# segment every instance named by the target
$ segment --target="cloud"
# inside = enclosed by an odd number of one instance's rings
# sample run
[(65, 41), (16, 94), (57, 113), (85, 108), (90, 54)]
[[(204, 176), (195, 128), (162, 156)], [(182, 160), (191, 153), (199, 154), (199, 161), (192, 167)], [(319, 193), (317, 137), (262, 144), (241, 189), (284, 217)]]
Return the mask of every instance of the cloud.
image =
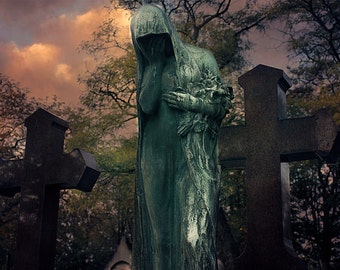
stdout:
[(71, 75), (71, 66), (70, 66), (66, 64), (59, 64), (56, 66), (55, 73), (54, 71), (55, 77), (59, 80), (70, 81), (74, 78)]
[(15, 40), (17, 44), (22, 45), (35, 42), (33, 34), (38, 27), (44, 22), (53, 18), (55, 18), (65, 13), (70, 14), (76, 14), (83, 13), (90, 9), (90, 7), (103, 6), (105, 0), (57, 0), (59, 1), (51, 0), (0, 0), (0, 39), (7, 41)]
[[(23, 28), (15, 29), (16, 35), (4, 36), (0, 33), (0, 72), (4, 73), (16, 81), (20, 82), (20, 86), (29, 88), (32, 95), (39, 98), (55, 95), (64, 101), (75, 103), (77, 102), (82, 88), (77, 81), (78, 75), (84, 73), (85, 69), (85, 61), (88, 61), (85, 55), (77, 52), (81, 41), (90, 39), (92, 32), (96, 30), (106, 15), (106, 11), (103, 5), (99, 7), (96, 6), (82, 13), (76, 13), (65, 10), (62, 12), (58, 11), (59, 15), (48, 17), (40, 21), (38, 25), (31, 26), (27, 25), (30, 30), (29, 39), (22, 39), (15, 37), (21, 34)], [(127, 23), (127, 16), (118, 13), (114, 13), (115, 21), (122, 25)], [(8, 1), (1, 2), (0, 9), (4, 8), (10, 8), (14, 5), (25, 1), (16, 0), (12, 3)], [(60, 1), (48, 1), (43, 8), (46, 12), (55, 8), (55, 3)], [(31, 7), (26, 6), (28, 10), (36, 14), (35, 8), (40, 1), (32, 1)], [(62, 10), (66, 5), (66, 1), (61, 1)], [(17, 15), (22, 14), (22, 6), (16, 13)], [(28, 15), (20, 21), (28, 21), (27, 17), (32, 17)]]
[(7, 21), (11, 23), (26, 22), (33, 20), (37, 22), (38, 21), (43, 21), (49, 18), (57, 16), (63, 13), (82, 13), (96, 6), (103, 6), (108, 1), (102, 0), (57, 0), (59, 1), (51, 0), (2, 0), (0, 3), (0, 14), (3, 21)]
[[(68, 65), (66, 64), (60, 63), (61, 55), (61, 49), (52, 44), (36, 43), (20, 48), (13, 43), (0, 46), (0, 48), (7, 57), (1, 63), (0, 70), (4, 73), (20, 83), (21, 87), (28, 87), (35, 97), (43, 98), (47, 96), (65, 94), (72, 99), (76, 98), (70, 93), (66, 93), (67, 89), (75, 86), (71, 79), (73, 77), (76, 82), (76, 76), (72, 72), (71, 68), (67, 69)], [(67, 76), (62, 76), (62, 73), (67, 73)]]
[(32, 66), (43, 65), (47, 65), (54, 59), (59, 55), (60, 51), (56, 46), (51, 44), (46, 44), (36, 43), (32, 45), (24, 48), (20, 50), (16, 47), (12, 50), (12, 55), (14, 59), (18, 59), (20, 63), (21, 66), (26, 66), (30, 65)]
[[(0, 5), (0, 72), (9, 76), (23, 87), (29, 88), (32, 95), (39, 98), (55, 95), (64, 101), (76, 103), (84, 86), (78, 84), (77, 79), (79, 74), (84, 74), (86, 67), (91, 66), (91, 59), (78, 51), (81, 41), (92, 39), (92, 34), (106, 17), (108, 11), (103, 7), (109, 0), (56, 0), (1, 0)], [(262, 63), (270, 65), (281, 53), (275, 49), (276, 44), (270, 44), (274, 40), (256, 32), (252, 39), (258, 46), (250, 53), (254, 64)], [(116, 26), (124, 30), (120, 32), (120, 37), (130, 39), (128, 26), (129, 15), (126, 11), (118, 10), (110, 13)], [(284, 59), (280, 59), (274, 66), (283, 67)]]

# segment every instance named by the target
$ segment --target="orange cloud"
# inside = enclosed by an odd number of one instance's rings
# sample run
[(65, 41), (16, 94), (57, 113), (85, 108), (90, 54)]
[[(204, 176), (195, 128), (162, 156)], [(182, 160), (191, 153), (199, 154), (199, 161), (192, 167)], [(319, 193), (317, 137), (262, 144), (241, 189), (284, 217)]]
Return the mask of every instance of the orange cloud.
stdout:
[(16, 63), (20, 62), (20, 66), (26, 66), (47, 65), (54, 59), (58, 56), (60, 51), (59, 48), (54, 45), (50, 44), (34, 43), (36, 44), (19, 49), (18, 47), (14, 47), (12, 51), (12, 57), (17, 60)]
[(60, 80), (67, 81), (72, 81), (72, 79), (74, 79), (71, 74), (71, 66), (70, 66), (66, 64), (59, 64), (56, 66), (55, 73), (55, 77)]
[[(10, 12), (6, 13), (2, 8), (6, 8), (13, 13), (13, 3), (27, 3), (31, 1), (15, 0), (6, 0), (0, 3), (0, 71), (20, 83), (22, 87), (30, 88), (31, 95), (40, 98), (55, 95), (65, 102), (77, 103), (83, 87), (77, 83), (78, 74), (84, 74), (87, 67), (93, 67), (93, 59), (83, 53), (79, 53), (79, 46), (82, 41), (91, 39), (93, 33), (108, 15), (102, 0), (75, 0), (73, 7), (68, 7), (72, 1), (61, 0), (52, 2), (44, 7), (43, 11), (32, 6), (26, 14), (25, 7), (21, 5), (15, 14), (20, 22), (16, 24), (10, 16)], [(278, 47), (280, 42), (273, 39), (276, 33), (270, 36), (254, 31), (252, 39), (256, 46), (250, 53), (249, 57), (255, 65), (260, 63), (272, 65), (275, 58), (275, 67), (281, 68), (285, 66), (286, 59), (282, 55), (282, 47)], [(116, 27), (120, 28), (119, 35), (120, 39), (130, 40), (129, 25), (130, 13), (124, 10), (113, 10), (109, 15)], [(1, 25), (3, 18), (12, 23), (6, 28)], [(82, 13), (74, 7), (81, 2)], [(120, 51), (111, 51), (112, 55), (118, 55)], [(40, 5), (42, 1), (34, 0), (35, 5)], [(61, 4), (61, 9), (56, 10), (57, 3)], [(92, 6), (84, 7), (85, 3)], [(7, 15), (5, 19), (1, 15)]]
[[(77, 79), (78, 75), (85, 73), (85, 63), (90, 61), (86, 55), (77, 52), (81, 41), (91, 39), (93, 31), (97, 30), (106, 14), (105, 8), (92, 9), (82, 14), (75, 15), (63, 14), (57, 17), (50, 18), (43, 23), (35, 30), (32, 44), (21, 47), (14, 42), (6, 43), (0, 43), (0, 71), (19, 82), (22, 87), (29, 87), (32, 96), (39, 98), (55, 95), (64, 101), (68, 102), (77, 103), (83, 86), (78, 84)], [(109, 16), (114, 16), (116, 22), (118, 26), (127, 28), (128, 20), (128, 14), (125, 13), (121, 12), (114, 12)]]
[[(71, 86), (73, 89), (76, 85), (69, 79), (73, 76), (75, 80), (76, 80), (76, 76), (73, 75), (71, 70), (66, 69), (67, 65), (60, 63), (61, 49), (53, 44), (49, 44), (37, 43), (21, 48), (12, 43), (8, 46), (2, 46), (1, 50), (6, 50), (7, 60), (1, 68), (2, 72), (19, 82), (22, 87), (27, 87), (31, 90), (31, 95), (40, 98), (53, 95), (69, 97), (75, 102), (76, 96), (69, 92)], [(67, 72), (67, 76), (61, 77), (62, 72), (66, 73)]]

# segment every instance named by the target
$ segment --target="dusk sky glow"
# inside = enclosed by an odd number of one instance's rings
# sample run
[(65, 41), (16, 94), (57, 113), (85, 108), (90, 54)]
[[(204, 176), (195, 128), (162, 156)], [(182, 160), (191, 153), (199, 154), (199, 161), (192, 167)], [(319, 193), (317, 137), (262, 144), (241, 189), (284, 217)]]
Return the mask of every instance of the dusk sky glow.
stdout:
[[(29, 89), (32, 97), (41, 98), (55, 95), (61, 100), (67, 103), (77, 104), (83, 87), (77, 81), (78, 74), (84, 74), (89, 58), (78, 50), (81, 41), (91, 39), (91, 34), (97, 29), (106, 13), (104, 6), (108, 4), (108, 0), (61, 0), (57, 1), (49, 0), (1, 0), (0, 5), (0, 72), (8, 76), (15, 81), (20, 83), (20, 87), (25, 87)], [(273, 37), (270, 33), (265, 35), (253, 32), (250, 39), (256, 44), (250, 55), (252, 65), (264, 64), (283, 69), (287, 66), (284, 48), (279, 46), (280, 40)], [(113, 14), (117, 24), (128, 25), (128, 13), (120, 11)]]

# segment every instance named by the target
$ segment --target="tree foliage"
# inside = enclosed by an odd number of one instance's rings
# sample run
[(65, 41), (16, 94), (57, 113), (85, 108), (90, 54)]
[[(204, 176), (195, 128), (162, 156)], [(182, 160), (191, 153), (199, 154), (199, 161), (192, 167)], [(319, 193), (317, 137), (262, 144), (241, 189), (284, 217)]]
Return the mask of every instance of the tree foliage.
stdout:
[(221, 179), (221, 183), (220, 198), (219, 202), (221, 206), (226, 214), (228, 218), (228, 222), (230, 226), (235, 240), (238, 248), (241, 252), (245, 246), (246, 234), (247, 230), (246, 225), (246, 201), (245, 186), (244, 182), (245, 178), (245, 169), (236, 169), (230, 170), (223, 170)]
[[(107, 57), (94, 68), (94, 70), (88, 72), (80, 81), (85, 84), (86, 92), (81, 98), (82, 103), (93, 112), (97, 113), (102, 117), (111, 119), (112, 123), (111, 129), (116, 129), (123, 126), (128, 121), (136, 118), (136, 99), (135, 97), (136, 91), (135, 87), (136, 83), (136, 59), (131, 45), (127, 45), (126, 52), (124, 55), (117, 58), (112, 56)], [(105, 51), (103, 55), (107, 55)]]
[(103, 269), (113, 254), (122, 236), (125, 236), (131, 244), (131, 239), (133, 223), (133, 202), (135, 171), (136, 147), (136, 137), (129, 139), (125, 139), (120, 142), (120, 146), (102, 149), (97, 149), (95, 158), (101, 170), (101, 175), (94, 188), (90, 193), (85, 193), (73, 190), (63, 192), (59, 217), (58, 244), (57, 248), (56, 269), (78, 269), (80, 265), (84, 269)]
[[(124, 139), (119, 139), (112, 128), (113, 123), (117, 123), (117, 117), (113, 115), (106, 118), (92, 112), (83, 107), (72, 108), (54, 98), (47, 98), (43, 101), (38, 102), (27, 97), (28, 91), (20, 89), (17, 84), (8, 79), (4, 88), (1, 101), (5, 105), (9, 105), (3, 114), (3, 119), (8, 119), (7, 125), (11, 124), (20, 131), (18, 139), (22, 143), (20, 148), (15, 148), (10, 145), (0, 145), (0, 153), (4, 153), (0, 158), (23, 158), (26, 130), (23, 124), (25, 118), (29, 115), (39, 106), (61, 117), (69, 122), (70, 128), (66, 135), (65, 151), (69, 152), (74, 148), (79, 148), (94, 153), (102, 174), (91, 193), (85, 193), (74, 190), (66, 190), (61, 192), (58, 226), (56, 269), (81, 269), (102, 269), (113, 254), (115, 248), (123, 235), (129, 239), (131, 233), (133, 209), (133, 194), (136, 152), (136, 138)], [(0, 197), (0, 268), (10, 265), (10, 258), (14, 253), (16, 232), (19, 210), (20, 192), (12, 198)], [(7, 133), (2, 136), (7, 140), (15, 137), (17, 133)], [(1, 120), (1, 124), (6, 122)]]
[[(122, 125), (132, 119), (136, 118), (136, 103), (135, 99), (136, 89), (136, 60), (130, 39), (123, 38), (120, 34), (122, 32), (126, 33), (126, 29), (119, 29), (110, 14), (113, 9), (123, 7), (133, 11), (141, 5), (141, 1), (118, 1), (111, 1), (111, 6), (108, 7), (108, 16), (94, 33), (91, 40), (85, 41), (81, 44), (81, 50), (95, 59), (95, 67), (84, 74), (79, 80), (85, 87), (85, 91), (81, 99), (84, 104), (93, 111), (100, 111), (104, 116), (105, 112), (114, 111), (116, 115), (120, 117)], [(234, 5), (237, 1), (228, 0), (200, 1), (183, 0), (173, 1), (162, 0), (158, 2), (170, 17), (184, 40), (210, 50), (215, 54), (220, 68), (227, 69), (227, 74), (244, 66), (245, 62), (243, 55), (244, 51), (250, 48), (246, 35), (252, 27), (261, 27), (264, 17), (262, 7), (256, 5), (256, 1), (246, 1), (245, 5), (235, 10)], [(114, 56), (113, 49), (121, 51), (120, 57)]]
[(292, 207), (294, 240), (297, 253), (309, 262), (311, 269), (338, 269), (340, 265), (339, 257), (340, 251), (339, 240), (340, 222), (339, 218), (340, 202), (340, 192), (339, 188), (340, 170), (339, 164), (326, 164), (322, 162), (317, 162), (297, 162), (292, 165), (292, 189), (291, 193), (292, 199)]
[[(136, 58), (130, 40), (122, 39), (121, 33), (126, 29), (118, 29), (110, 13), (115, 7), (116, 1), (112, 1), (112, 5), (108, 9), (108, 16), (94, 33), (92, 40), (84, 41), (81, 45), (81, 50), (87, 53), (94, 59), (95, 67), (89, 70), (78, 79), (85, 85), (85, 91), (81, 98), (82, 102), (96, 118), (97, 122), (101, 118), (116, 119), (111, 122), (117, 124), (111, 127), (113, 131), (122, 126), (127, 122), (137, 117), (136, 110)], [(249, 48), (249, 42), (244, 38), (249, 30), (253, 27), (259, 26), (264, 17), (259, 8), (255, 9), (255, 1), (247, 1), (245, 8), (237, 11), (232, 11), (231, 7), (234, 1), (161, 1), (161, 5), (171, 18), (183, 39), (193, 44), (212, 50), (216, 57), (220, 67), (227, 75), (226, 79), (230, 82), (230, 72), (244, 66), (243, 52)], [(117, 162), (109, 158), (109, 154), (103, 160), (98, 156), (101, 167), (111, 179), (116, 179), (116, 170), (124, 172), (124, 168), (115, 167)], [(141, 3), (137, 1), (120, 1), (120, 7), (130, 8), (132, 10), (138, 7)], [(123, 207), (121, 213), (115, 216), (122, 222), (125, 220), (124, 216), (132, 210)], [(237, 219), (242, 219), (241, 214), (235, 218), (234, 227), (242, 233), (238, 227), (242, 223)], [(238, 121), (239, 117), (234, 117), (226, 121), (231, 122)], [(232, 211), (233, 216), (238, 211)], [(122, 152), (120, 158), (125, 157)], [(121, 53), (117, 56), (118, 49)], [(109, 153), (109, 148), (104, 152)], [(242, 241), (239, 236), (238, 241)], [(79, 143), (78, 139), (74, 140)], [(103, 132), (107, 132), (109, 128)], [(118, 201), (118, 197), (114, 200)], [(107, 188), (106, 193), (109, 193)]]
[(338, 124), (340, 124), (340, 113), (339, 109), (340, 99), (340, 77), (339, 73), (340, 67), (340, 7), (337, 0), (298, 0), (296, 1), (274, 1), (271, 12), (270, 20), (279, 20), (285, 23), (285, 27), (282, 29), (287, 38), (287, 47), (290, 53), (291, 60), (296, 64), (290, 67), (290, 71), (294, 79), (294, 86), (290, 94), (292, 103), (303, 107), (309, 113), (313, 113), (321, 108), (327, 108), (334, 117)]
[(33, 112), (34, 108), (33, 102), (27, 97), (28, 89), (20, 88), (19, 83), (15, 82), (4, 74), (0, 73), (0, 159), (12, 159), (18, 156), (22, 156), (23, 154), (22, 147), (25, 136), (25, 132), (23, 126), (24, 119)]
[[(4, 74), (0, 73), (0, 162), (5, 160), (18, 158), (23, 156), (24, 152), (24, 145), (26, 133), (23, 123), (25, 118), (33, 111), (34, 107), (31, 101), (27, 96), (28, 90), (20, 87), (20, 85)], [(16, 223), (19, 212), (19, 195), (12, 198), (0, 197), (0, 265), (4, 265), (10, 260), (10, 256), (15, 247), (15, 237)]]
[(133, 215), (133, 202), (135, 171), (136, 147), (136, 137), (120, 138), (116, 134), (119, 123), (115, 128), (111, 128), (119, 121), (117, 116), (111, 111), (111, 115), (94, 114), (91, 110), (82, 107), (78, 108), (66, 108), (64, 114), (70, 125), (70, 133), (66, 138), (66, 152), (70, 151), (74, 148), (79, 148), (93, 153), (101, 172), (100, 177), (90, 193), (85, 193), (75, 190), (66, 190), (62, 192), (59, 214), (59, 223), (57, 241), (56, 269), (78, 269), (81, 265), (81, 269), (103, 269), (113, 254), (122, 236), (124, 236), (131, 242)]
[[(110, 14), (115, 9), (125, 7), (132, 11), (140, 6), (141, 1), (112, 1), (108, 9), (108, 16), (94, 33), (92, 39), (81, 43), (81, 50), (91, 56), (95, 66), (78, 78), (85, 90), (81, 98), (84, 107), (71, 108), (55, 99), (45, 101), (43, 107), (70, 121), (70, 131), (67, 135), (66, 146), (67, 153), (76, 147), (94, 153), (103, 174), (90, 194), (77, 191), (63, 191), (61, 197), (56, 265), (58, 269), (102, 269), (112, 253), (121, 236), (130, 236), (132, 225), (134, 177), (135, 171), (136, 137), (120, 140), (116, 132), (136, 117), (135, 83), (136, 73), (136, 59), (128, 36), (121, 36), (127, 30), (117, 28), (114, 18)], [(324, 0), (272, 1), (266, 10), (255, 1), (244, 1), (246, 5), (238, 8), (234, 5), (240, 1), (224, 0), (200, 1), (186, 0), (160, 0), (160, 4), (169, 15), (184, 40), (211, 50), (216, 57), (225, 80), (232, 85), (237, 76), (231, 78), (231, 72), (240, 69), (245, 63), (242, 53), (250, 47), (246, 34), (255, 27), (261, 28), (266, 19), (285, 22), (288, 46), (293, 60), (299, 64), (289, 69), (294, 77), (294, 86), (288, 97), (292, 97), (290, 102), (295, 108), (302, 107), (309, 113), (323, 107), (330, 109), (335, 118), (340, 122), (339, 105), (339, 7), (335, 0)], [(336, 267), (340, 241), (337, 239), (339, 202), (338, 179), (339, 173), (338, 164), (319, 171), (318, 164), (312, 169), (297, 166), (292, 179), (292, 197), (294, 232), (296, 248), (300, 255), (311, 261), (311, 265), (317, 269), (324, 265)], [(22, 157), (25, 133), (22, 122), (40, 103), (28, 98), (27, 91), (4, 75), (0, 73), (0, 158)], [(220, 202), (224, 209), (238, 245), (243, 248), (246, 233), (245, 218), (244, 170), (236, 170), (223, 172)], [(8, 252), (13, 252), (15, 223), (17, 217), (18, 196), (5, 202), (1, 196), (0, 237), (1, 260), (2, 266)], [(242, 96), (238, 91), (231, 117), (224, 120), (224, 125), (241, 124), (244, 117)]]
[[(336, 118), (338, 110), (337, 91), (333, 91), (338, 82), (336, 70), (337, 64), (327, 46), (331, 47), (333, 42), (338, 42), (336, 26), (338, 22), (334, 20), (337, 8), (327, 9), (328, 2), (332, 5), (333, 1), (270, 1), (271, 5), (262, 8), (254, 1), (245, 1), (246, 5), (243, 9), (236, 10), (232, 8), (234, 1), (164, 1), (157, 1), (169, 15), (184, 40), (210, 50), (214, 53), (225, 78), (229, 83), (231, 71), (238, 70), (244, 65), (243, 52), (250, 48), (246, 36), (247, 32), (254, 27), (261, 28), (264, 21), (280, 20), (286, 27), (287, 41), (288, 47), (295, 62), (299, 63), (298, 67), (290, 68), (291, 73), (294, 77), (294, 89), (289, 93), (290, 103), (295, 109), (302, 107), (304, 111), (310, 113), (322, 107), (332, 108), (332, 113)], [(111, 107), (123, 116), (128, 109), (127, 120), (136, 117), (135, 110), (135, 58), (130, 45), (119, 42), (118, 33), (120, 29), (112, 29), (112, 19), (108, 19), (93, 35), (93, 40), (83, 43), (82, 49), (98, 59), (94, 74), (90, 72), (82, 78), (86, 86), (86, 91), (82, 99), (89, 108)], [(246, 229), (244, 217), (244, 196), (241, 192), (244, 188), (243, 181), (230, 172), (227, 177), (223, 179), (221, 203), (226, 211), (238, 243), (243, 246)], [(312, 12), (316, 7), (320, 9), (319, 15), (326, 20), (329, 12), (333, 10), (329, 20), (326, 25), (333, 23), (334, 32), (330, 43), (325, 42), (326, 37), (323, 33), (322, 24)], [(232, 117), (224, 120), (224, 125), (239, 123), (243, 120), (242, 108), (235, 105)], [(141, 1), (119, 1), (119, 5), (133, 10), (141, 5)], [(124, 50), (124, 54), (118, 58), (110, 58), (110, 50), (115, 47)], [(296, 227), (300, 238), (308, 237)], [(303, 256), (311, 257), (307, 250)], [(242, 98), (238, 98), (237, 102), (242, 105)], [(294, 180), (293, 189), (299, 185)], [(325, 48), (324, 52), (316, 48)], [(326, 7), (323, 11), (323, 3)]]
[[(291, 65), (289, 70), (293, 79), (293, 86), (288, 94), (289, 109), (291, 116), (298, 116), (315, 113), (322, 108), (326, 108), (331, 114), (336, 122), (340, 125), (340, 78), (339, 74), (340, 62), (340, 7), (337, 0), (298, 0), (296, 1), (272, 1), (271, 9), (268, 13), (268, 21), (279, 20), (281, 24), (281, 30), (285, 34), (287, 48), (290, 54)], [(339, 220), (338, 216), (339, 194), (338, 186), (339, 172), (339, 164), (324, 164), (321, 162), (302, 166), (295, 163), (292, 167), (292, 203), (295, 244), (298, 253), (310, 262), (312, 269), (337, 269), (339, 262), (335, 260), (340, 255), (339, 242)]]

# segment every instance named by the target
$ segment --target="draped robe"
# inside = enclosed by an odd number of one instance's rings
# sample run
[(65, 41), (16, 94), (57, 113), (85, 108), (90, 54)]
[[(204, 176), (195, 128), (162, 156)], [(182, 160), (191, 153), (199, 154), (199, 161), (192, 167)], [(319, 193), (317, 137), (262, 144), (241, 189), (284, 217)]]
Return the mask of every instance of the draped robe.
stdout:
[[(217, 160), (217, 133), (221, 122), (230, 106), (231, 93), (221, 80), (215, 59), (209, 51), (189, 45), (182, 41), (166, 14), (156, 5), (143, 5), (134, 15), (131, 22), (132, 39), (138, 62), (137, 99), (139, 134), (136, 187), (134, 250), (133, 269), (144, 270), (181, 270), (216, 269), (215, 234), (216, 230), (219, 184), (219, 168)], [(154, 86), (147, 80), (153, 76), (148, 70), (148, 60), (144, 52), (145, 46), (143, 38), (150, 36), (166, 35), (172, 51), (161, 70), (160, 74), (156, 76)], [(162, 95), (178, 90), (201, 99), (202, 111), (179, 110), (170, 106)]]

